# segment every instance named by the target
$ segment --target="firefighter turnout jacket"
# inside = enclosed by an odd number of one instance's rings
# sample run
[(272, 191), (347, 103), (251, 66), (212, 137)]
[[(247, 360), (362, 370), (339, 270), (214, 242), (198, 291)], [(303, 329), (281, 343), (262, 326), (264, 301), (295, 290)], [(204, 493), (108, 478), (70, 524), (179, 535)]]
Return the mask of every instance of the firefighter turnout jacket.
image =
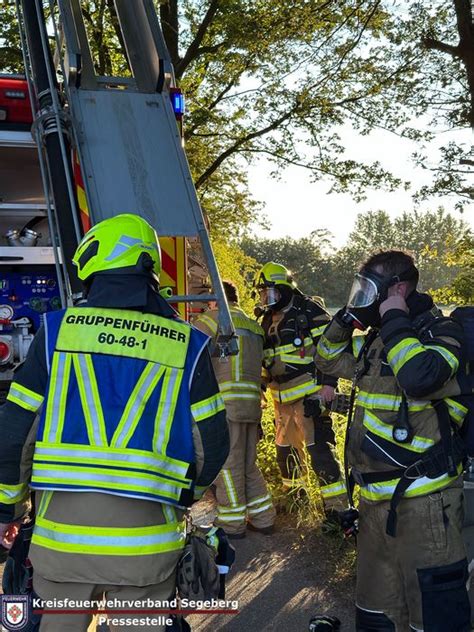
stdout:
[(0, 452), (0, 521), (9, 522), (23, 513), (30, 486), (36, 493), (37, 513), (30, 555), (36, 573), (51, 581), (143, 586), (163, 582), (175, 568), (185, 541), (184, 510), (213, 482), (228, 455), (229, 443), (224, 407), (207, 350), (208, 337), (177, 318), (159, 295), (153, 295), (144, 308), (120, 309), (120, 294), (134, 294), (118, 284), (111, 300), (104, 300), (104, 292), (91, 293), (86, 306), (46, 314), (44, 327), (35, 338), (23, 367), (18, 372), (0, 414), (2, 437)]
[(316, 370), (314, 358), (318, 341), (330, 319), (328, 313), (318, 304), (308, 297), (296, 293), (288, 306), (277, 312), (266, 311), (263, 318), (262, 327), (265, 333), (263, 366), (264, 366), (263, 376), (268, 385), (274, 401), (279, 404), (289, 404), (319, 391), (323, 385), (337, 386), (337, 378), (327, 376)]
[[(381, 328), (357, 362), (367, 336), (352, 334), (352, 328), (345, 326), (336, 316), (319, 341), (316, 362), (319, 369), (332, 375), (349, 379), (356, 377), (358, 387), (354, 417), (349, 429), (347, 458), (355, 479), (361, 485), (361, 495), (368, 503), (392, 499), (401, 477), (376, 482), (378, 472), (382, 473), (380, 479), (386, 479), (383, 474), (416, 463), (431, 447), (441, 443), (440, 421), (435, 407), (440, 400), (447, 405), (451, 423), (455, 426), (461, 424), (468, 410), (448, 395), (452, 392), (452, 379), (459, 366), (462, 342), (462, 329), (450, 319), (444, 318), (429, 296), (415, 291), (407, 299), (409, 314), (401, 310), (391, 309), (382, 318)], [(462, 466), (458, 459), (453, 477), (445, 471), (434, 477), (429, 477), (419, 470), (411, 472), (411, 482), (404, 493), (404, 497), (422, 496), (449, 486), (460, 486)], [(410, 432), (404, 441), (397, 440), (394, 430), (403, 405), (407, 408)], [(372, 483), (362, 477), (366, 473), (375, 473)]]
[[(212, 360), (215, 373), (230, 420), (238, 422), (259, 422), (261, 415), (260, 401), (261, 397), (261, 367), (263, 348), (263, 330), (255, 321), (251, 319), (235, 304), (230, 304), (230, 311), (232, 320), (238, 340), (239, 350), (237, 355), (230, 356), (222, 360), (214, 355)], [(215, 339), (218, 327), (218, 310), (210, 310), (200, 316), (196, 324), (199, 329)]]

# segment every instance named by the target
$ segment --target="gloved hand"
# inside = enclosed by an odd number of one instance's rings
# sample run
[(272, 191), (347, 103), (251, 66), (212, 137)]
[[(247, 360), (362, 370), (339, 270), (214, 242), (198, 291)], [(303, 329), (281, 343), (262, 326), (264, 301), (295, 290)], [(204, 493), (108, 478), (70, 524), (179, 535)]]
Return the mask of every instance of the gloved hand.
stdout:
[(354, 318), (347, 311), (346, 305), (344, 306), (333, 316), (334, 320), (342, 327), (349, 329), (354, 329)]
[(6, 562), (2, 579), (2, 589), (4, 594), (13, 595), (26, 594), (28, 591), (28, 584), (30, 577), (26, 567), (17, 560), (11, 557), (9, 557)]
[(303, 402), (304, 412), (304, 416), (308, 418), (315, 417), (319, 417), (321, 414), (323, 408), (321, 402), (317, 396), (313, 396), (305, 396)]
[(326, 405), (334, 400), (335, 394), (335, 387), (328, 385), (323, 385), (318, 394), (318, 398), (322, 403)]
[(339, 513), (340, 524), (346, 538), (357, 535), (358, 531), (358, 523), (359, 513), (357, 509), (349, 508)]
[(340, 392), (336, 392), (333, 400), (331, 403), (331, 412), (334, 412), (338, 414), (344, 415), (348, 413), (350, 402), (350, 396)]

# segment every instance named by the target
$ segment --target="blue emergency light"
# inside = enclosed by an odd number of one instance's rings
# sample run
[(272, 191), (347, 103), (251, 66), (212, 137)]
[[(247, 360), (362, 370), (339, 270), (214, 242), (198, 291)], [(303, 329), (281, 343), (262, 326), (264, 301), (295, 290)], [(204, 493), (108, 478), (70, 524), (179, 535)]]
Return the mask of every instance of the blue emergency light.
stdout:
[(185, 114), (185, 98), (183, 93), (179, 89), (175, 89), (170, 93), (173, 108), (175, 115), (181, 117)]

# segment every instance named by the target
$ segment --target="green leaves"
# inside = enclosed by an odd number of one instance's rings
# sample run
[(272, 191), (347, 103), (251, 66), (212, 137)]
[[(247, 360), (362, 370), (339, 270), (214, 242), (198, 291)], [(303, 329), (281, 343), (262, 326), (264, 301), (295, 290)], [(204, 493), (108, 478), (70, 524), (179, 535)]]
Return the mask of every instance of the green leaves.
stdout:
[[(425, 147), (441, 129), (466, 126), (474, 121), (474, 35), (471, 3), (452, 0), (437, 2), (390, 0), (154, 0), (179, 82), (186, 94), (188, 111), (185, 121), (186, 146), (193, 175), (202, 202), (216, 233), (228, 225), (236, 236), (258, 217), (259, 208), (248, 189), (246, 173), (261, 155), (272, 161), (276, 176), (289, 164), (302, 166), (311, 172), (313, 180), (329, 180), (331, 191), (350, 193), (359, 201), (370, 188), (394, 190), (407, 185), (376, 161), (366, 164), (341, 143), (337, 132), (343, 124), (366, 136), (379, 127), (421, 143), (415, 160), (433, 173), (433, 182), (416, 193), (420, 200), (433, 195), (454, 195), (459, 208), (470, 202), (469, 169), (459, 169), (459, 159), (464, 149), (446, 142), (437, 160), (427, 161)], [(82, 7), (97, 71), (101, 74), (130, 74), (112, 0), (81, 0)], [(14, 4), (4, 2), (0, 16), (1, 70), (10, 72), (22, 70)]]
[(20, 43), (20, 38), (16, 18), (16, 9), (13, 3), (2, 3), (0, 13), (0, 72), (9, 73), (23, 73), (23, 60)]

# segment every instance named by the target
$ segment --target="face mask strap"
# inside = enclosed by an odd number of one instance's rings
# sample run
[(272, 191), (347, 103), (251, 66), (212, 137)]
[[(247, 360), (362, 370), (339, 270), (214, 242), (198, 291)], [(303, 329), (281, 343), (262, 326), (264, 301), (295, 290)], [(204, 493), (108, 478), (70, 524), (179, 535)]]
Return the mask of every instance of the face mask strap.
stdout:
[(399, 274), (398, 275), (394, 275), (390, 281), (390, 286), (400, 282), (415, 280), (417, 281), (419, 276), (417, 268), (413, 264), (411, 266)]

